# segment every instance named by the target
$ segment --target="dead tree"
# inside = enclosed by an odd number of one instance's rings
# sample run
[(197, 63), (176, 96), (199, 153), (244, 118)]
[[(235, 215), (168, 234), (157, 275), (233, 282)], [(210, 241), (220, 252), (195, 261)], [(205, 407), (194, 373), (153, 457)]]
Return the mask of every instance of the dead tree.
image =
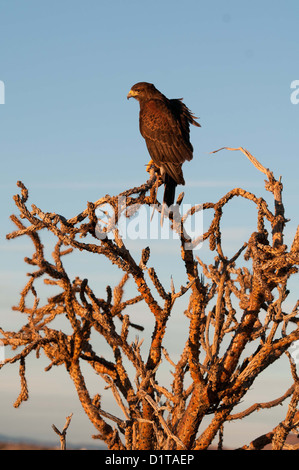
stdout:
[[(26, 322), (19, 332), (1, 331), (2, 343), (20, 351), (3, 362), (2, 367), (19, 361), (21, 389), (15, 408), (28, 399), (25, 365), (27, 357), (34, 352), (38, 358), (42, 349), (49, 360), (48, 370), (53, 367), (64, 366), (71, 379), (82, 406), (97, 433), (96, 437), (105, 442), (109, 449), (128, 450), (203, 450), (208, 448), (219, 433), (219, 448), (221, 448), (225, 422), (245, 418), (260, 408), (270, 408), (289, 400), (286, 418), (267, 434), (243, 445), (247, 449), (260, 449), (271, 442), (273, 449), (282, 449), (289, 432), (296, 430), (299, 423), (298, 403), (299, 387), (296, 365), (288, 350), (299, 337), (298, 318), (299, 300), (291, 311), (286, 311), (284, 303), (289, 293), (287, 286), (290, 276), (296, 273), (299, 260), (299, 226), (290, 249), (284, 243), (285, 216), (282, 198), (282, 184), (247, 151), (239, 148), (249, 159), (266, 177), (265, 186), (274, 199), (274, 210), (270, 209), (265, 199), (240, 188), (232, 189), (218, 201), (196, 206), (181, 216), (176, 209), (168, 214), (172, 228), (179, 236), (177, 263), (183, 263), (186, 274), (185, 285), (176, 291), (173, 283), (169, 292), (163, 285), (150, 261), (150, 249), (145, 247), (138, 263), (134, 259), (119, 232), (118, 221), (121, 216), (132, 217), (139, 207), (157, 204), (157, 189), (161, 183), (155, 169), (151, 168), (149, 180), (144, 184), (115, 196), (106, 196), (93, 203), (87, 203), (87, 209), (69, 220), (56, 213), (46, 213), (36, 206), (28, 207), (28, 191), (20, 181), (21, 194), (13, 197), (21, 216), (10, 216), (18, 229), (7, 236), (8, 240), (23, 236), (31, 238), (35, 250), (34, 255), (24, 261), (33, 269), (21, 294), (19, 305), (13, 308), (26, 316)], [(104, 256), (123, 273), (122, 281), (113, 288), (107, 286), (105, 297), (93, 291), (87, 279), (71, 279), (66, 271), (63, 257), (74, 251)], [(257, 224), (248, 241), (229, 259), (223, 252), (221, 232), (222, 213), (235, 196), (248, 200), (257, 208)], [(293, 384), (281, 397), (265, 403), (257, 403), (238, 413), (234, 411), (256, 379), (269, 366), (280, 359), (284, 354), (288, 355)], [(185, 296), (187, 308), (182, 314), (190, 327), (179, 361), (174, 362), (165, 348), (163, 341), (174, 304), (180, 296)], [(91, 396), (81, 367), (84, 363), (97, 373), (111, 390), (119, 409), (119, 417), (102, 408), (100, 395)], [(142, 351), (142, 341), (129, 339), (132, 329), (143, 330), (142, 325), (131, 323), (127, 308), (139, 302), (144, 313), (154, 318), (153, 332), (144, 331), (144, 335), (152, 334), (148, 351)], [(191, 240), (185, 229), (185, 221), (200, 211), (212, 211), (212, 221), (207, 231)], [(41, 277), (47, 285), (56, 285), (60, 292), (41, 305), (35, 282)], [(94, 348), (91, 341), (91, 332), (105, 339), (110, 348), (113, 359), (102, 356), (101, 351)], [(43, 230), (52, 233), (56, 242), (51, 260), (46, 258), (41, 238)], [(207, 243), (214, 256), (214, 262), (208, 265), (195, 254), (195, 248), (200, 242)], [(174, 379), (168, 383), (159, 383), (157, 373), (163, 361), (169, 361)], [(58, 316), (65, 316), (71, 328), (71, 335), (56, 329), (51, 325)], [(130, 280), (137, 292), (130, 300), (124, 300), (125, 284)], [(103, 212), (102, 220), (96, 212), (106, 204), (113, 208), (114, 217)], [(29, 293), (35, 300), (30, 307), (27, 300)], [(176, 205), (177, 210), (184, 198), (181, 194)], [(203, 417), (211, 416), (208, 424), (203, 424)], [(239, 261), (243, 256), (246, 262), (248, 268)], [(271, 225), (271, 234), (266, 229), (266, 225)]]

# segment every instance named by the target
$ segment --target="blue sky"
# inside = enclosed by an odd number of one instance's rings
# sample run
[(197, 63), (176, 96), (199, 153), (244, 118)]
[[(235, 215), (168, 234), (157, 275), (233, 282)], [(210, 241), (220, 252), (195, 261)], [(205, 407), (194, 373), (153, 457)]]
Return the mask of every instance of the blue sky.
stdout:
[[(17, 192), (16, 181), (21, 179), (30, 191), (30, 201), (46, 211), (55, 211), (70, 217), (85, 209), (87, 201), (94, 201), (105, 194), (117, 194), (128, 187), (143, 183), (147, 177), (144, 166), (149, 158), (138, 128), (138, 104), (125, 98), (131, 86), (138, 81), (149, 81), (170, 98), (183, 98), (188, 107), (200, 118), (202, 129), (192, 128), (191, 133), (195, 159), (184, 166), (186, 203), (214, 202), (231, 189), (240, 186), (272, 202), (264, 188), (264, 178), (241, 153), (224, 151), (212, 156), (209, 152), (224, 146), (246, 148), (277, 176), (282, 175), (286, 215), (290, 220), (286, 230), (287, 243), (291, 241), (298, 223), (298, 140), (299, 106), (291, 103), (291, 82), (299, 79), (298, 61), (299, 57), (298, 24), (299, 6), (297, 1), (243, 1), (161, 0), (157, 1), (51, 0), (0, 0), (0, 80), (5, 84), (5, 104), (0, 105), (1, 205), (0, 218), (1, 293), (0, 302), (0, 324), (9, 329), (20, 322), (10, 310), (26, 280), (27, 267), (22, 259), (30, 253), (30, 244), (25, 240), (5, 241), (5, 234), (14, 229), (8, 216), (15, 211), (12, 196)], [(71, 411), (75, 412), (72, 438), (74, 442), (86, 442), (93, 431), (73, 400), (71, 386), (59, 370), (45, 375), (42, 367), (32, 360), (31, 384), (32, 398), (17, 411), (11, 406), (17, 392), (18, 379), (16, 369), (1, 372), (8, 378), (1, 385), (3, 396), (0, 404), (1, 420), (0, 434), (27, 434), (31, 437), (53, 438), (52, 421), (58, 426)], [(236, 251), (255, 228), (255, 209), (244, 201), (234, 201), (227, 213), (225, 230), (228, 250)], [(167, 284), (172, 273), (179, 286), (184, 272), (172, 262), (175, 244), (157, 244), (152, 260), (161, 261), (160, 276)], [(119, 275), (102, 259), (101, 265), (88, 257), (80, 261), (80, 269), (89, 274), (100, 291), (108, 282), (115, 283)], [(261, 392), (276, 389), (287, 371), (270, 371), (261, 387)], [(257, 425), (263, 433), (266, 418), (252, 424), (253, 438)], [(75, 275), (79, 260), (75, 258), (69, 268)], [(131, 248), (139, 253), (143, 243), (138, 241)], [(257, 390), (252, 400), (261, 400)], [(231, 431), (230, 438), (236, 440), (236, 431)], [(28, 415), (33, 424), (28, 431)], [(180, 333), (174, 328), (174, 338)]]

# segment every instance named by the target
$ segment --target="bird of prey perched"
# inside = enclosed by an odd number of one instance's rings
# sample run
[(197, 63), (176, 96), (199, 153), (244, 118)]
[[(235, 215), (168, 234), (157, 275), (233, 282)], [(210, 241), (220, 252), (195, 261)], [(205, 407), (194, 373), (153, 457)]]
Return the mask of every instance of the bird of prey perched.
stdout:
[(174, 204), (175, 194), (175, 189), (178, 184), (185, 185), (182, 169), (182, 165), (186, 160), (190, 161), (193, 157), (193, 148), (190, 142), (190, 124), (201, 128), (199, 123), (195, 121), (196, 118), (182, 101), (182, 99), (169, 99), (156, 89), (154, 85), (146, 82), (139, 82), (132, 87), (127, 96), (128, 99), (133, 97), (139, 101), (140, 107), (139, 123), (140, 127), (140, 131), (146, 142), (147, 147), (152, 160), (159, 169), (165, 185), (163, 203), (169, 207)]

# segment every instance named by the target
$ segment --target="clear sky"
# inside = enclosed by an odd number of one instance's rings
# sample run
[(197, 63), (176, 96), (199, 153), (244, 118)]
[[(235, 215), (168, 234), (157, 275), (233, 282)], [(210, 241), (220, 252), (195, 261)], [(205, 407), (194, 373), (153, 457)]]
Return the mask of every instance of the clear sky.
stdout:
[[(128, 187), (139, 185), (146, 180), (145, 165), (149, 158), (138, 128), (138, 103), (125, 98), (131, 86), (138, 81), (150, 81), (169, 98), (181, 98), (200, 120), (202, 129), (192, 128), (191, 133), (195, 159), (184, 166), (186, 203), (214, 202), (231, 189), (238, 186), (269, 199), (264, 187), (264, 178), (241, 153), (224, 151), (212, 156), (208, 153), (223, 146), (246, 148), (277, 176), (282, 175), (286, 215), (290, 220), (287, 229), (287, 244), (294, 236), (298, 219), (298, 149), (299, 104), (291, 103), (291, 83), (299, 78), (299, 5), (297, 0), (228, 1), (176, 0), (127, 1), (87, 0), (0, 0), (0, 79), (5, 87), (5, 104), (0, 104), (1, 207), (0, 236), (0, 325), (11, 330), (19, 321), (10, 310), (26, 280), (27, 267), (22, 259), (31, 253), (28, 240), (5, 241), (5, 235), (13, 229), (8, 216), (15, 211), (12, 196), (17, 192), (16, 181), (21, 180), (30, 189), (30, 201), (46, 211), (57, 212), (70, 218), (84, 209), (87, 201), (94, 201), (106, 194), (117, 194)], [(28, 436), (56, 440), (50, 425), (63, 426), (65, 416), (74, 411), (71, 439), (75, 442), (86, 442), (93, 431), (81, 412), (67, 378), (59, 370), (45, 375), (42, 365), (33, 361), (29, 384), (31, 392), (31, 400), (16, 411), (11, 405), (18, 393), (18, 375), (16, 369), (4, 370), (0, 385), (0, 434)], [(228, 213), (226, 232), (228, 249), (237, 250), (255, 228), (255, 209), (237, 202)], [(80, 263), (97, 284), (99, 291), (109, 282), (113, 285), (119, 277), (106, 265), (87, 259)], [(158, 243), (155, 257), (162, 262), (161, 277), (167, 283), (172, 273), (180, 286), (180, 272), (173, 263), (173, 251)], [(285, 383), (279, 388), (286, 371), (268, 373), (260, 394), (253, 395), (251, 402), (267, 400), (268, 390), (275, 391), (273, 399), (286, 389)], [(270, 429), (263, 414), (249, 425), (249, 438)], [(233, 431), (231, 439), (244, 444), (244, 436)], [(69, 268), (76, 274), (75, 264)]]

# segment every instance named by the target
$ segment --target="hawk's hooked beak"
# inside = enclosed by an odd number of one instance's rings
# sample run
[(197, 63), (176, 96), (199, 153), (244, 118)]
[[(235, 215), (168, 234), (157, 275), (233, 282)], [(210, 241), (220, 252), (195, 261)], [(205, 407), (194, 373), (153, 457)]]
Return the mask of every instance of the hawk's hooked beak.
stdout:
[(127, 96), (127, 100), (128, 99), (132, 97), (136, 97), (138, 94), (139, 93), (131, 89), (128, 94)]

